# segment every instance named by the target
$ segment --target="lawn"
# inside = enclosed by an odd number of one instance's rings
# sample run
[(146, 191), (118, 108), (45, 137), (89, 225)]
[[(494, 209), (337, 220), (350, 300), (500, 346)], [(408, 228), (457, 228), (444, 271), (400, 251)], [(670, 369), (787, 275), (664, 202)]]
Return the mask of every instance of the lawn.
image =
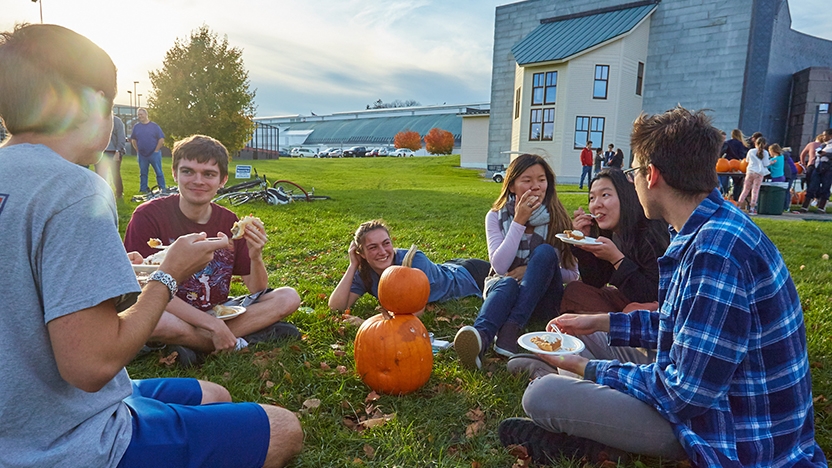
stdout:
[[(236, 401), (252, 401), (281, 405), (297, 413), (305, 430), (305, 450), (292, 466), (509, 467), (516, 460), (500, 446), (495, 430), (502, 418), (522, 415), (520, 400), (528, 380), (505, 372), (505, 360), (491, 353), (482, 372), (470, 372), (458, 366), (453, 349), (437, 354), (431, 379), (420, 391), (404, 396), (374, 396), (355, 374), (351, 347), (357, 329), (327, 308), (327, 299), (348, 265), (347, 249), (353, 231), (363, 221), (383, 217), (390, 227), (395, 246), (405, 248), (414, 243), (434, 261), (465, 257), (487, 258), (483, 218), (499, 191), (499, 185), (482, 177), (478, 171), (458, 168), (459, 156), (420, 158), (314, 159), (283, 159), (275, 161), (246, 161), (271, 180), (287, 178), (332, 200), (272, 206), (257, 202), (233, 208), (240, 216), (251, 213), (264, 220), (270, 239), (264, 253), (272, 285), (289, 285), (301, 294), (303, 309), (289, 318), (305, 333), (302, 342), (273, 346), (261, 344), (246, 352), (213, 356), (200, 368), (183, 371), (159, 361), (167, 354), (163, 350), (136, 360), (128, 367), (132, 377), (187, 376), (214, 381), (227, 387)], [(823, 257), (832, 234), (831, 223), (758, 219), (758, 223), (779, 248), (795, 280), (804, 309), (813, 377), (818, 438), (826, 454), (832, 449), (832, 404), (825, 396), (830, 390), (832, 315), (832, 268)], [(460, 326), (472, 323), (482, 302), (477, 297), (429, 306), (422, 323), (439, 338), (451, 340)], [(138, 168), (134, 158), (127, 157), (122, 168), (126, 195), (138, 192)], [(586, 197), (573, 185), (560, 185), (561, 199), (569, 211), (586, 204)], [(373, 316), (378, 301), (366, 295), (352, 309), (353, 316)], [(119, 205), (122, 233), (136, 204), (128, 201)], [(642, 458), (634, 466), (670, 466), (658, 460)], [(232, 286), (232, 292), (244, 292), (241, 282)], [(368, 419), (384, 423), (376, 426), (361, 422)], [(580, 466), (566, 461), (561, 466)], [(169, 171), (170, 160), (163, 161)]]

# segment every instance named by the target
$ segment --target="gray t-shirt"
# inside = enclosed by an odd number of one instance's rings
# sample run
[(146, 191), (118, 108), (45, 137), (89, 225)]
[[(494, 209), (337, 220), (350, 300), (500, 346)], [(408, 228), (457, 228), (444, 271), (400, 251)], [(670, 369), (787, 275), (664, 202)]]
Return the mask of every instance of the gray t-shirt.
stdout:
[(117, 465), (131, 439), (131, 417), (123, 399), (132, 393), (131, 382), (124, 368), (96, 394), (83, 391), (61, 379), (52, 350), (46, 324), (52, 320), (96, 305), (111, 298), (119, 298), (121, 304), (129, 303), (140, 290), (117, 230), (117, 213), (111, 191), (105, 182), (93, 172), (70, 162), (43, 145), (20, 144), (0, 148), (0, 260), (4, 277), (0, 286), (0, 466), (73, 466), (106, 467)]

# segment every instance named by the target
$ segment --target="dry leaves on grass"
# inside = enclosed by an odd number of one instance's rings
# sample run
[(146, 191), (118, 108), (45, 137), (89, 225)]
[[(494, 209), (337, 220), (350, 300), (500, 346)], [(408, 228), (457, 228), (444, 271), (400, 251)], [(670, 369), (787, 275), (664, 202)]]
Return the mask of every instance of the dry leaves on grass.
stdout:
[(466, 417), (473, 422), (466, 427), (465, 435), (467, 439), (471, 439), (483, 430), (485, 426), (485, 415), (483, 411), (479, 408), (469, 410), (466, 414)]
[(524, 446), (520, 445), (509, 445), (507, 448), (510, 455), (517, 458), (511, 468), (527, 468), (532, 466), (531, 458), (527, 450)]
[(164, 365), (168, 367), (170, 367), (175, 364), (176, 361), (178, 357), (178, 353), (177, 351), (173, 351), (172, 353), (166, 356), (162, 357), (159, 358), (159, 363)]

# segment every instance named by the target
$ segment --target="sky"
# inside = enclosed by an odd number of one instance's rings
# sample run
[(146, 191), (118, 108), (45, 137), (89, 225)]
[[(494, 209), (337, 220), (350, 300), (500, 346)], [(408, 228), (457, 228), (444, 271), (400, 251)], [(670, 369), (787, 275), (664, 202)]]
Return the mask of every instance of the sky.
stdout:
[[(39, 23), (41, 5), (44, 23), (60, 24), (88, 37), (110, 54), (119, 70), (117, 103), (128, 105), (134, 80), (143, 105), (152, 90), (147, 73), (161, 69), (165, 54), (178, 40), (186, 40), (191, 32), (204, 25), (229, 40), (229, 45), (243, 50), (243, 62), (249, 73), (250, 87), (256, 91), (257, 116), (325, 114), (363, 109), (374, 101), (415, 100), (423, 105), (484, 103), (489, 101), (495, 8), (512, 0), (140, 0), (40, 0), (0, 0), (0, 30), (7, 31), (20, 22)], [(790, 0), (792, 28), (805, 33), (832, 40), (832, 31), (817, 13), (828, 11), (828, 0)]]

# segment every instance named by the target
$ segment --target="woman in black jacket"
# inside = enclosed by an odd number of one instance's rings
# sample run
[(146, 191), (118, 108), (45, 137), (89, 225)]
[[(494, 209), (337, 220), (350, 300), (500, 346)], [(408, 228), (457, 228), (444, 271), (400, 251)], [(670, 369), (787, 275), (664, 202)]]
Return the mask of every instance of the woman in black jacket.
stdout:
[(574, 213), (573, 228), (581, 231), (587, 236), (596, 237), (600, 244), (578, 244), (571, 247), (579, 266), (581, 281), (574, 281), (567, 285), (561, 305), (561, 312), (589, 313), (622, 311), (637, 308), (648, 308), (658, 300), (658, 269), (657, 260), (665, 251), (669, 243), (669, 235), (666, 222), (647, 220), (639, 202), (634, 186), (622, 171), (612, 170), (603, 170), (589, 183), (589, 215), (580, 208)]

